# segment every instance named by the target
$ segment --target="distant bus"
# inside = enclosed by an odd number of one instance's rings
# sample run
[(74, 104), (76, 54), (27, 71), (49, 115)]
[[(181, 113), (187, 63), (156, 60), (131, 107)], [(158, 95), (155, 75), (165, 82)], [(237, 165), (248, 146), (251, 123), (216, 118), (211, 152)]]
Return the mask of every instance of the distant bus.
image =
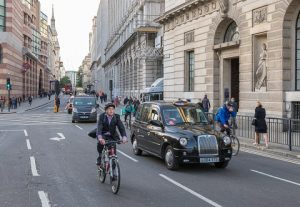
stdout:
[(147, 88), (146, 87), (141, 95), (141, 100), (144, 102), (156, 101), (163, 100), (163, 86), (164, 86), (163, 82), (163, 78), (159, 78), (150, 86), (152, 87)]

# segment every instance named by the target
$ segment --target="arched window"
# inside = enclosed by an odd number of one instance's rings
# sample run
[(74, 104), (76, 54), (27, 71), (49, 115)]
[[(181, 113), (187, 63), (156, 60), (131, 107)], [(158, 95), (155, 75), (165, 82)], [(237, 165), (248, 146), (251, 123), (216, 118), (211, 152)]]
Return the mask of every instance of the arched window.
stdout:
[(231, 22), (227, 29), (224, 37), (224, 42), (227, 42), (239, 40), (239, 32), (237, 24), (233, 21), (232, 24)]
[(298, 15), (296, 26), (296, 90), (300, 90), (300, 12)]

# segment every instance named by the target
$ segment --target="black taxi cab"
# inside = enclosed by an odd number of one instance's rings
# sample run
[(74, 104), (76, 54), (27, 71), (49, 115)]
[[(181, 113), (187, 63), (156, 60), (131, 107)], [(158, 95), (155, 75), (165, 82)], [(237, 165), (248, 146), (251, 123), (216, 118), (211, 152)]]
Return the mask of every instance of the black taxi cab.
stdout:
[(211, 127), (211, 122), (206, 115), (203, 110), (199, 105), (183, 101), (178, 101), (174, 103), (162, 102), (150, 102), (141, 104), (137, 111), (135, 121), (132, 126), (131, 135), (131, 141), (133, 148), (133, 153), (136, 155), (141, 155), (143, 151), (159, 157), (165, 160), (165, 163), (168, 169), (173, 170), (178, 169), (180, 164), (189, 163), (213, 163), (218, 168), (226, 168), (232, 156), (231, 139), (222, 133), (218, 132)]

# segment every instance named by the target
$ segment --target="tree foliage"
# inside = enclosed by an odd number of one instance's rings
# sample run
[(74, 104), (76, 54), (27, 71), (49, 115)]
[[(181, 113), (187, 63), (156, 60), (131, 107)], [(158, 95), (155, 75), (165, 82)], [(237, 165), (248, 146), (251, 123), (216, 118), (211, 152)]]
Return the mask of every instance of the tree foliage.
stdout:
[(60, 83), (61, 87), (63, 87), (67, 84), (71, 84), (71, 81), (69, 77), (67, 76), (63, 76), (65, 77), (61, 78)]

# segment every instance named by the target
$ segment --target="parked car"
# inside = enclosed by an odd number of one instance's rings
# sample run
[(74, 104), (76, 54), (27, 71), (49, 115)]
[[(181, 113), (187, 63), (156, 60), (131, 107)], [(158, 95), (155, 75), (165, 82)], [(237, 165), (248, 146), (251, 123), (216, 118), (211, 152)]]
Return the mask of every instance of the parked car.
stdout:
[(94, 96), (88, 96), (82, 95), (84, 96), (76, 96), (73, 101), (73, 108), (72, 119), (72, 123), (75, 123), (76, 121), (81, 122), (81, 121), (86, 122), (97, 122), (97, 110), (99, 107)]
[(134, 155), (141, 155), (143, 151), (164, 159), (167, 169), (174, 170), (178, 169), (179, 165), (185, 163), (213, 163), (218, 168), (226, 168), (232, 156), (232, 152), (231, 141), (229, 137), (221, 133), (216, 131), (212, 128), (211, 123), (208, 119), (203, 110), (199, 105), (193, 104), (183, 101), (179, 101), (175, 103), (161, 102), (150, 102), (141, 104), (137, 111), (135, 121), (132, 127), (131, 139)]
[(68, 101), (67, 104), (66, 109), (68, 113), (68, 114), (72, 114), (73, 108), (73, 106), (74, 96), (71, 96)]

